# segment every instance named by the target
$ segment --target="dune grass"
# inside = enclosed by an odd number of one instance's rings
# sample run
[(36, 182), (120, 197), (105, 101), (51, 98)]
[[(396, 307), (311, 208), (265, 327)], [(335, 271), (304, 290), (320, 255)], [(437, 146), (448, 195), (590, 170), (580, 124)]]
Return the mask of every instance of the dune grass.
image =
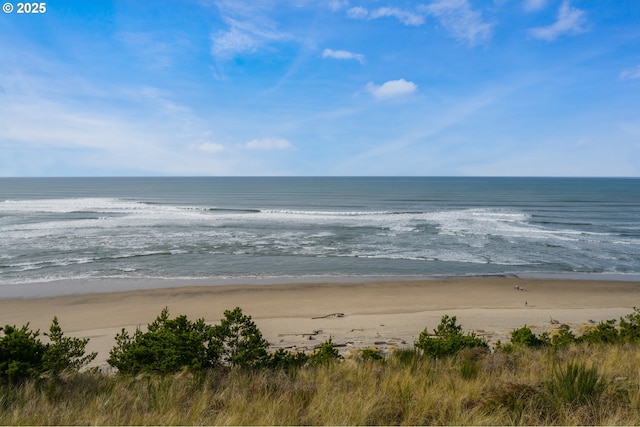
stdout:
[(7, 425), (144, 425), (423, 425), (427, 424), (470, 425), (640, 425), (640, 346), (632, 344), (598, 345), (579, 342), (562, 349), (515, 347), (510, 353), (466, 350), (454, 357), (439, 359), (421, 357), (414, 350), (404, 350), (382, 361), (347, 360), (289, 371), (231, 369), (161, 376), (147, 375), (133, 376), (108, 375), (93, 371), (29, 381), (22, 384), (0, 388), (0, 424)]

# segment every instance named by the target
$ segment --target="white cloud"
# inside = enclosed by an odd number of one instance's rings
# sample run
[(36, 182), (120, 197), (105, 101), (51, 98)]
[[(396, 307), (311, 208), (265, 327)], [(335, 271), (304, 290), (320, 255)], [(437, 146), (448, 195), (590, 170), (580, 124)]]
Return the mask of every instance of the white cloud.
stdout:
[(525, 11), (529, 12), (533, 12), (541, 10), (545, 8), (547, 4), (547, 0), (525, 0), (523, 6)]
[(370, 11), (362, 7), (353, 7), (348, 10), (347, 14), (350, 18), (357, 19), (377, 19), (385, 17), (394, 17), (400, 21), (403, 24), (407, 26), (419, 26), (424, 24), (424, 17), (419, 14), (397, 8), (383, 7)]
[[(139, 94), (142, 98), (146, 99), (152, 103), (157, 109), (167, 114), (177, 114), (190, 112), (189, 108), (183, 105), (177, 103), (171, 100), (169, 95), (157, 88), (148, 86), (140, 89)], [(133, 92), (133, 96), (135, 96), (137, 92)]]
[[(117, 113), (85, 111), (68, 106), (63, 103), (39, 98), (29, 98), (12, 102), (11, 110), (2, 111), (11, 126), (0, 125), (0, 141), (7, 141), (10, 150), (16, 153), (21, 162), (30, 168), (32, 162), (37, 166), (30, 173), (38, 175), (47, 175), (57, 168), (65, 168), (52, 173), (72, 175), (84, 170), (91, 170), (98, 175), (108, 169), (141, 171), (165, 171), (172, 166), (171, 160), (176, 163), (175, 153), (168, 154), (166, 136), (143, 124), (133, 123), (127, 118), (119, 117)], [(0, 170), (5, 167), (0, 159)], [(43, 156), (49, 159), (42, 164)], [(17, 176), (25, 173), (16, 171)]]
[(279, 30), (276, 22), (269, 18), (269, 13), (273, 5), (269, 2), (254, 2), (248, 3), (236, 1), (220, 0), (216, 2), (223, 19), (229, 26), (229, 30), (221, 30), (211, 36), (212, 42), (211, 52), (215, 59), (222, 60), (227, 60), (239, 54), (256, 52), (260, 47), (273, 42), (291, 40), (292, 36)]
[(231, 28), (230, 30), (218, 32), (215, 36), (212, 36), (212, 53), (215, 58), (222, 59), (228, 59), (240, 53), (252, 52), (256, 50), (260, 44), (258, 40), (247, 33), (241, 31), (237, 28)]
[(288, 140), (281, 138), (263, 138), (261, 139), (256, 139), (249, 141), (242, 145), (242, 148), (253, 151), (265, 151), (284, 150), (294, 148)]
[(353, 19), (367, 19), (369, 15), (369, 13), (367, 9), (357, 6), (359, 7), (354, 7), (347, 10), (347, 16)]
[(417, 86), (415, 83), (402, 79), (397, 80), (391, 80), (386, 82), (381, 85), (376, 85), (370, 81), (366, 86), (366, 90), (378, 99), (386, 99), (406, 95), (413, 93), (417, 90)]
[(223, 144), (215, 143), (207, 142), (209, 143), (203, 143), (189, 146), (190, 149), (195, 150), (196, 150), (208, 153), (220, 153), (225, 151), (225, 147)]
[(472, 9), (467, 0), (438, 0), (426, 6), (420, 6), (420, 10), (437, 18), (442, 26), (457, 40), (466, 42), (472, 46), (477, 44), (490, 38), (492, 34), (493, 25), (483, 21), (481, 13)]
[(330, 9), (331, 10), (335, 12), (344, 8), (347, 7), (349, 2), (346, 0), (331, 0), (328, 5)]
[(619, 78), (622, 80), (629, 80), (636, 79), (640, 78), (640, 65), (637, 66), (629, 69), (624, 70), (620, 73)]
[(395, 8), (383, 7), (378, 9), (371, 12), (370, 15), (371, 19), (375, 19), (383, 17), (394, 17), (398, 19), (402, 24), (409, 26), (419, 26), (424, 23), (424, 19), (421, 15)]
[(348, 51), (340, 50), (324, 49), (322, 56), (324, 58), (329, 58), (345, 60), (349, 60), (354, 59), (362, 63), (364, 60), (364, 55), (360, 54), (353, 53)]
[(586, 14), (583, 10), (576, 8), (570, 6), (568, 1), (564, 1), (559, 9), (556, 21), (551, 25), (544, 27), (533, 28), (529, 30), (529, 33), (536, 38), (548, 41), (553, 41), (559, 36), (565, 34), (578, 34), (587, 31), (586, 26)]
[(425, 15), (434, 16), (447, 31), (456, 39), (475, 45), (491, 37), (493, 25), (483, 21), (481, 13), (473, 10), (467, 0), (437, 0), (428, 5), (418, 5), (415, 12), (393, 7), (382, 7), (373, 10), (369, 10), (363, 7), (353, 7), (347, 10), (347, 16), (353, 19), (366, 19), (371, 20), (386, 17), (394, 17), (407, 26), (422, 26), (425, 22)]

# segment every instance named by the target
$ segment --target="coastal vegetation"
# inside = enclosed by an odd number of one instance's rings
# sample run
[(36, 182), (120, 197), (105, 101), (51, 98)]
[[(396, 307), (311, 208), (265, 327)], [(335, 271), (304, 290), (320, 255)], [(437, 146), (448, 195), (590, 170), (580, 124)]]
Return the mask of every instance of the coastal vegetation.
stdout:
[(226, 312), (218, 325), (209, 325), (201, 319), (193, 321), (184, 316), (171, 317), (166, 309), (144, 330), (120, 331), (107, 362), (117, 370), (116, 374), (84, 368), (96, 355), (84, 353), (88, 339), (66, 338), (55, 317), (45, 343), (28, 326), (5, 326), (0, 333), (0, 424), (76, 425), (80, 424), (143, 425), (211, 424), (222, 425), (397, 425), (401, 424), (510, 425), (638, 425), (640, 419), (640, 309), (620, 319), (601, 322), (577, 334), (562, 324), (552, 333), (536, 335), (527, 325), (513, 331), (509, 343), (500, 343), (491, 350), (485, 341), (471, 333), (465, 333), (454, 317), (444, 316), (432, 333), (425, 329), (412, 348), (400, 349), (385, 357), (374, 349), (363, 349), (354, 357), (342, 358), (330, 339), (310, 354), (282, 350), (272, 352), (251, 318), (238, 308)]
[(48, 334), (45, 333), (50, 342), (45, 344), (39, 338), (40, 331), (31, 331), (28, 324), (19, 328), (9, 325), (0, 328), (2, 335), (0, 339), (0, 384), (15, 384), (30, 378), (38, 378), (43, 375), (57, 376), (66, 371), (77, 371), (97, 357), (97, 353), (85, 354), (85, 349), (89, 339), (70, 338), (65, 336), (58, 322), (58, 317), (54, 317)]

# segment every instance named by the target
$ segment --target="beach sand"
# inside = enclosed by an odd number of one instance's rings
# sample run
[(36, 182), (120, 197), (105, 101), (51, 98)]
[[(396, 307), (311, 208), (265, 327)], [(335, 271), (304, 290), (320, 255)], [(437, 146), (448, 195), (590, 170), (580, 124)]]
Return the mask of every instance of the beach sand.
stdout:
[(634, 306), (640, 306), (640, 282), (620, 282), (522, 279), (493, 277), (392, 282), (211, 286), (198, 286), (26, 299), (8, 298), (0, 299), (0, 325), (10, 324), (20, 326), (29, 322), (31, 327), (46, 333), (55, 315), (66, 335), (90, 338), (87, 350), (100, 353), (92, 365), (105, 367), (109, 351), (115, 344), (114, 336), (123, 328), (133, 332), (137, 326), (144, 327), (155, 319), (164, 306), (168, 307), (171, 317), (184, 314), (191, 319), (204, 318), (207, 322), (218, 323), (226, 310), (240, 306), (244, 313), (251, 316), (273, 349), (280, 348), (310, 351), (331, 337), (343, 355), (348, 356), (360, 348), (375, 347), (384, 352), (413, 345), (422, 330), (435, 328), (444, 314), (455, 316), (465, 331), (473, 331), (493, 344), (497, 341), (508, 342), (512, 330), (527, 325), (538, 334), (559, 327), (555, 321), (569, 325), (574, 331), (599, 321), (618, 318), (632, 312)]

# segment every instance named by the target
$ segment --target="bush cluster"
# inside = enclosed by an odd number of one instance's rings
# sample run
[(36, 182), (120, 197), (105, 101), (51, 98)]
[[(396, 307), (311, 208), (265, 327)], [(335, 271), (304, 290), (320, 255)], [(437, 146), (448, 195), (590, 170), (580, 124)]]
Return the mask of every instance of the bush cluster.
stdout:
[(433, 358), (439, 358), (454, 355), (464, 349), (473, 348), (478, 347), (488, 349), (488, 345), (486, 341), (478, 337), (472, 332), (465, 334), (462, 331), (462, 326), (456, 324), (456, 316), (450, 317), (444, 314), (440, 323), (434, 330), (432, 335), (425, 329), (420, 335), (414, 346), (421, 350), (424, 354)]
[(138, 328), (132, 336), (123, 328), (121, 332), (116, 335), (116, 345), (110, 352), (108, 363), (122, 373), (135, 375), (141, 372), (153, 372), (161, 374), (166, 374), (176, 372), (186, 367), (192, 369), (203, 369), (214, 367), (220, 354), (220, 345), (214, 338), (211, 327), (201, 319), (193, 322), (183, 315), (170, 320), (168, 310), (166, 307), (155, 320), (147, 326), (147, 332), (143, 332)]
[(58, 321), (57, 317), (54, 317), (48, 333), (49, 343), (44, 343), (38, 338), (40, 334), (39, 330), (34, 331), (30, 329), (28, 324), (18, 328), (14, 325), (7, 325), (1, 328), (0, 347), (0, 383), (14, 384), (32, 378), (39, 378), (44, 375), (58, 375), (67, 370), (77, 370), (91, 362), (96, 357), (98, 353), (85, 354), (85, 347), (90, 339), (69, 338), (64, 335)]
[(564, 347), (572, 343), (606, 344), (627, 343), (640, 343), (640, 308), (634, 307), (634, 312), (620, 318), (619, 325), (616, 327), (616, 320), (612, 319), (601, 322), (577, 337), (572, 333), (567, 325), (561, 325), (559, 329), (552, 335), (544, 333), (537, 335), (527, 326), (512, 331), (510, 341), (512, 345), (518, 345), (528, 347), (539, 347), (552, 346), (556, 348)]
[(192, 322), (184, 315), (171, 319), (167, 308), (163, 309), (155, 321), (148, 325), (146, 333), (138, 328), (132, 336), (124, 328), (116, 337), (116, 345), (111, 351), (107, 362), (123, 374), (155, 373), (166, 374), (178, 372), (183, 370), (200, 371), (211, 368), (232, 368), (251, 369), (264, 368), (290, 370), (308, 364), (325, 364), (340, 357), (330, 339), (309, 357), (304, 352), (291, 352), (281, 349), (273, 353), (266, 351), (269, 345), (250, 316), (243, 314), (241, 308), (237, 307), (233, 310), (227, 310), (218, 325), (207, 325), (202, 318)]
[[(195, 372), (210, 369), (269, 369), (290, 371), (305, 366), (320, 366), (329, 364), (341, 358), (331, 339), (319, 346), (311, 355), (280, 349), (274, 352), (268, 352), (268, 343), (250, 316), (243, 314), (240, 307), (226, 311), (219, 324), (209, 325), (203, 319), (189, 320), (184, 314), (171, 319), (167, 308), (163, 309), (156, 319), (143, 332), (139, 327), (132, 335), (124, 329), (115, 337), (116, 345), (110, 352), (107, 362), (122, 374), (135, 375), (142, 373), (169, 374), (187, 370)], [(65, 371), (76, 371), (85, 366), (96, 357), (96, 353), (84, 354), (89, 339), (68, 338), (64, 334), (55, 316), (47, 335), (49, 342), (43, 343), (39, 338), (39, 331), (31, 331), (28, 324), (20, 328), (8, 325), (0, 329), (0, 383), (16, 383), (26, 379), (58, 375)], [(512, 331), (510, 346), (539, 347), (562, 347), (572, 343), (640, 343), (640, 309), (634, 306), (634, 312), (621, 318), (618, 327), (615, 320), (603, 321), (579, 337), (575, 336), (565, 324), (552, 335), (545, 333), (537, 335), (526, 326)], [(414, 344), (414, 350), (407, 353), (407, 364), (416, 357), (442, 358), (455, 355), (463, 351), (488, 352), (488, 343), (471, 332), (464, 334), (456, 318), (445, 315), (431, 334), (426, 328)], [(375, 349), (364, 349), (361, 355), (362, 360), (381, 361), (382, 357)], [(474, 361), (466, 357), (463, 375), (472, 378), (475, 370)], [(508, 346), (499, 345), (497, 349), (507, 351)]]
[[(280, 349), (272, 353), (255, 323), (238, 308), (227, 312), (216, 326), (182, 316), (171, 318), (166, 307), (146, 329), (130, 333), (123, 329), (116, 337), (116, 345), (110, 352), (109, 361), (122, 375), (107, 375), (96, 371), (62, 376), (65, 371), (77, 371), (97, 356), (84, 354), (88, 339), (67, 338), (55, 317), (43, 343), (29, 327), (6, 326), (0, 330), (0, 418), (9, 424), (67, 424), (71, 422), (98, 424), (153, 424), (159, 422), (205, 424), (272, 424), (281, 422), (285, 413), (290, 424), (394, 424), (637, 424), (640, 395), (638, 369), (640, 334), (640, 309), (620, 319), (620, 323), (605, 320), (578, 338), (564, 325), (553, 334), (536, 335), (527, 326), (512, 331), (511, 351), (488, 352), (487, 343), (472, 333), (464, 333), (456, 318), (445, 316), (431, 333), (425, 328), (413, 348), (400, 349), (386, 359), (374, 349), (364, 349), (359, 356), (363, 363), (347, 364), (333, 363), (341, 358), (331, 339), (322, 344), (310, 355)], [(187, 370), (198, 375), (165, 375)], [(570, 342), (578, 345), (555, 351)], [(592, 343), (615, 343), (601, 347)]]

